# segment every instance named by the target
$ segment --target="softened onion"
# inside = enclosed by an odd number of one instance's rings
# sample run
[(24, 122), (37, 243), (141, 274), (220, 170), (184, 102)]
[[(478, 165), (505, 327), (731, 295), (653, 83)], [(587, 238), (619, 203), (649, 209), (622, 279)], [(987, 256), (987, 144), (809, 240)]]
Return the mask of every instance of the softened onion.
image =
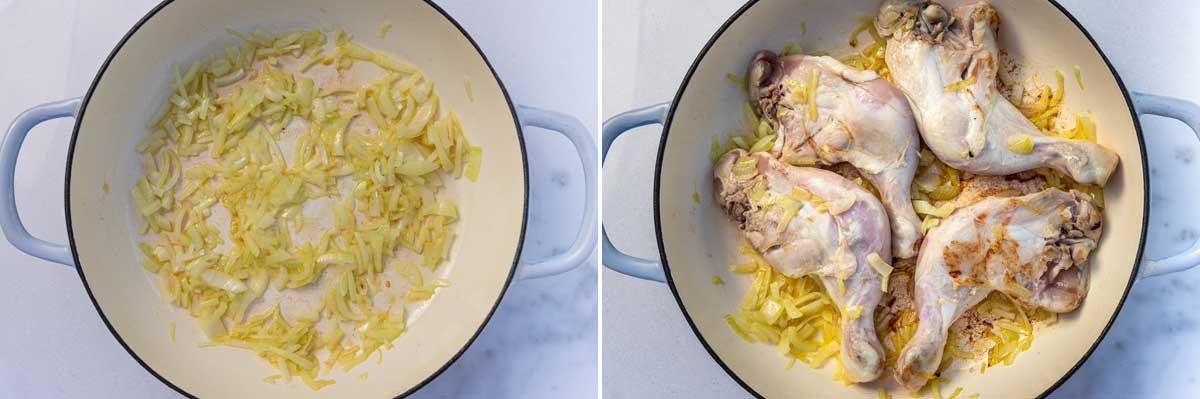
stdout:
[[(442, 194), (445, 178), (478, 179), (483, 150), (469, 144), (457, 115), (442, 108), (432, 83), (420, 69), (394, 57), (359, 45), (339, 28), (330, 47), (325, 33), (315, 29), (278, 34), (230, 32), (244, 43), (171, 71), (172, 84), (162, 113), (149, 123), (150, 134), (134, 147), (141, 154), (144, 172), (130, 190), (135, 212), (141, 217), (143, 268), (156, 274), (160, 293), (167, 302), (188, 309), (211, 343), (253, 350), (280, 372), (266, 381), (289, 380), (293, 375), (315, 390), (334, 382), (317, 378), (322, 369), (314, 350), (327, 349), (326, 370), (336, 363), (347, 371), (398, 337), (405, 329), (404, 303), (374, 304), (373, 295), (382, 289), (384, 265), (405, 257), (418, 257), (425, 270), (432, 271), (447, 258), (459, 212), (452, 199)], [(263, 297), (268, 286), (279, 291), (310, 286), (322, 278), (330, 279), (316, 308), (286, 321), (278, 305), (258, 314), (246, 315), (252, 303)], [(323, 87), (303, 72), (319, 64), (345, 71), (358, 62), (371, 62), (383, 72), (378, 80), (359, 87)], [(306, 202), (326, 198), (335, 200), (329, 210), (334, 224), (315, 241), (301, 241), (292, 234), (306, 227)], [(427, 300), (448, 283), (439, 278), (426, 285), (421, 268), (404, 260), (402, 274), (411, 285), (401, 298), (408, 302)], [(326, 319), (336, 326), (323, 335), (314, 325)], [(352, 337), (343, 336), (342, 323), (356, 326)], [(280, 142), (291, 141), (291, 155), (283, 152)], [(339, 181), (349, 181), (352, 191), (339, 190)], [(297, 122), (303, 129), (284, 129)]]

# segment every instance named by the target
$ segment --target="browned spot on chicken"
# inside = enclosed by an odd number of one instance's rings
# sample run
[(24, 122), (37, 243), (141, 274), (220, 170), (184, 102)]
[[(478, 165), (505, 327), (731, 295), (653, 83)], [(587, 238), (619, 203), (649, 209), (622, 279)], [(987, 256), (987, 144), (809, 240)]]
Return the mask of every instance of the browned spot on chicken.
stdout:
[[(1011, 284), (1021, 285), (1020, 281), (1025, 280), (1020, 260), (1018, 252), (1018, 243), (1009, 237), (1006, 230), (1007, 221), (994, 226), (988, 247), (981, 263), (985, 265), (1001, 265), (1010, 266), (1003, 269), (1004, 278)], [(959, 285), (967, 285), (978, 286), (987, 284), (987, 274), (990, 268), (967, 265), (967, 273), (960, 273), (959, 277), (952, 274), (958, 268), (950, 267), (952, 276)], [(1016, 278), (1019, 274), (1023, 278)], [(1019, 289), (1026, 288), (1022, 285)], [(1015, 268), (1010, 265), (1017, 265)]]
[(980, 246), (978, 242), (974, 241), (968, 241), (964, 242), (955, 240), (950, 242), (943, 253), (943, 260), (949, 269), (955, 269), (960, 265), (966, 263), (974, 263), (980, 252)]
[(991, 197), (1009, 197), (1030, 194), (1042, 191), (1048, 187), (1043, 177), (1032, 173), (1015, 176), (982, 176), (976, 175), (964, 180), (962, 192), (951, 202), (957, 209)]
[[(1002, 177), (1043, 168), (1053, 169), (1082, 183), (1103, 185), (1119, 161), (1114, 152), (1090, 142), (1045, 135), (997, 91), (997, 78), (1000, 61), (996, 39), (999, 16), (987, 1), (961, 3), (951, 10), (930, 0), (883, 0), (875, 21), (878, 33), (889, 40), (885, 57), (895, 83), (912, 103), (924, 142), (942, 162), (964, 172), (965, 189), (953, 203), (957, 210), (926, 234), (914, 277), (919, 319), (917, 331), (899, 355), (893, 377), (908, 390), (917, 391), (936, 373), (942, 360), (950, 326), (992, 291), (999, 291), (1055, 313), (1073, 310), (1086, 293), (1087, 279), (1086, 258), (1100, 237), (1100, 223), (1088, 223), (1098, 211), (1086, 194), (1045, 188), (1045, 182), (1025, 176)], [(1017, 135), (1033, 136), (1039, 143), (1030, 153), (1016, 153), (1006, 147), (1007, 138)], [(966, 335), (978, 336), (990, 326), (989, 320), (967, 315)], [(1022, 195), (1033, 205), (990, 197)], [(961, 90), (945, 90), (946, 83), (964, 81)], [(997, 176), (972, 182), (971, 173)]]

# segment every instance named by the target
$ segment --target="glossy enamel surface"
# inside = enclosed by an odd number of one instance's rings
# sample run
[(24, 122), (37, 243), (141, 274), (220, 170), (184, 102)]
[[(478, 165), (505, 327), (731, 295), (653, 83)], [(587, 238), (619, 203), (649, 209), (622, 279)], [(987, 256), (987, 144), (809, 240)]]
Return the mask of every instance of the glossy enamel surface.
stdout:
[[(845, 386), (831, 380), (832, 364), (815, 371), (801, 364), (784, 371), (785, 360), (772, 345), (746, 343), (731, 331), (722, 316), (735, 310), (750, 281), (750, 276), (730, 273), (727, 266), (736, 259), (742, 240), (712, 199), (712, 161), (708, 158), (711, 136), (739, 128), (743, 122), (740, 109), (747, 96), (725, 78), (726, 73), (742, 74), (753, 53), (762, 48), (781, 50), (789, 40), (808, 50), (844, 47), (850, 31), (859, 24), (854, 17), (875, 14), (878, 0), (828, 1), (761, 0), (747, 5), (722, 28), (699, 56), (673, 103), (660, 149), (655, 202), (661, 254), (671, 286), (696, 333), (713, 356), (748, 390), (765, 397), (875, 397), (880, 385), (899, 393), (892, 382)], [(983, 397), (1035, 397), (1049, 392), (1078, 366), (1106, 331), (1126, 295), (1139, 260), (1145, 224), (1147, 186), (1142, 145), (1136, 117), (1116, 74), (1081, 28), (1053, 3), (1039, 0), (993, 2), (1001, 17), (999, 43), (1042, 82), (1053, 82), (1055, 69), (1061, 69), (1067, 77), (1064, 116), (1091, 110), (1098, 126), (1100, 143), (1118, 152), (1122, 161), (1105, 189), (1106, 201), (1104, 235), (1097, 251), (1092, 254), (1090, 292), (1082, 306), (1051, 327), (1038, 330), (1033, 346), (1008, 367), (992, 367), (983, 375), (958, 368), (950, 372), (943, 396), (961, 385), (964, 394), (979, 393)], [(1079, 66), (1086, 89), (1080, 90), (1072, 78), (1074, 65)], [(712, 285), (712, 276), (722, 277), (727, 285)], [(702, 203), (692, 202), (693, 192), (698, 192)], [(801, 21), (806, 21), (807, 33), (800, 34)]]

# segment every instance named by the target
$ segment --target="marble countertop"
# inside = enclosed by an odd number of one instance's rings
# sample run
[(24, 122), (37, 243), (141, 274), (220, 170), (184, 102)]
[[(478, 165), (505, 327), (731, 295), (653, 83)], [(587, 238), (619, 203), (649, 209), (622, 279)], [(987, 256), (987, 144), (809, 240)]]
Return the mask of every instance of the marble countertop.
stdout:
[[(0, 243), (1, 281), (0, 318), (6, 321), (0, 331), (0, 398), (90, 397), (105, 398), (162, 398), (179, 396), (140, 367), (118, 344), (96, 314), (74, 270), (27, 256), (5, 242)], [(539, 280), (514, 282), (485, 330), (457, 362), (413, 398), (504, 397), (539, 398), (594, 397), (597, 387), (597, 283), (594, 257), (573, 272)], [(473, 35), (505, 83), (515, 102), (562, 111), (577, 117), (593, 132), (597, 131), (596, 1), (550, 2), (532, 0), (499, 2), (437, 1)], [(56, 1), (0, 0), (0, 48), (6, 61), (0, 71), (0, 123), (6, 124), (22, 110), (40, 103), (83, 95), (100, 64), (119, 39), (158, 0), (60, 0)], [(565, 250), (577, 229), (576, 220), (582, 210), (583, 180), (574, 151), (568, 142), (544, 131), (529, 131), (526, 135), (530, 174), (530, 212), (524, 253), (530, 260)], [(16, 179), (18, 207), (33, 235), (60, 242), (66, 242), (62, 197), (65, 155), (72, 122), (60, 119), (37, 128), (21, 151)]]
[[(1200, 314), (1195, 313), (1195, 291), (1200, 285), (1200, 269), (1141, 281), (1132, 290), (1119, 317), (1089, 360), (1051, 398), (1195, 397), (1200, 385), (1195, 372), (1200, 366)], [(709, 356), (692, 333), (666, 285), (636, 279), (605, 269), (603, 273), (603, 391), (606, 398), (680, 397), (750, 397)], [(744, 2), (737, 0), (607, 0), (603, 1), (603, 118), (635, 107), (668, 101), (697, 53), (721, 23)], [(1059, 0), (1096, 38), (1130, 89), (1200, 101), (1200, 80), (1192, 61), (1200, 58), (1200, 26), (1183, 23), (1181, 16), (1200, 12), (1200, 6), (1189, 0), (1130, 2), (1119, 0)], [(1147, 251), (1151, 257), (1177, 253), (1200, 236), (1200, 213), (1193, 208), (1200, 200), (1197, 138), (1180, 123), (1156, 117), (1142, 118), (1151, 170), (1151, 215)], [(659, 127), (645, 127), (626, 135), (613, 145), (605, 166), (604, 222), (616, 246), (634, 255), (653, 259), (657, 257), (652, 220), (652, 186)]]

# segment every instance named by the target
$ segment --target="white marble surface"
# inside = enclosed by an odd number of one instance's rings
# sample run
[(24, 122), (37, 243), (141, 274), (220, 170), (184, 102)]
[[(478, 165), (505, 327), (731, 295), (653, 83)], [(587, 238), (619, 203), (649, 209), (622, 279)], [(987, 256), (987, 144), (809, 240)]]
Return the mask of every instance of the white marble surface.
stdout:
[[(1120, 316), (1094, 354), (1067, 383), (1054, 393), (1053, 398), (1197, 397), (1200, 356), (1200, 316), (1195, 311), (1195, 291), (1200, 285), (1200, 271), (1191, 271), (1139, 282), (1133, 289)], [(749, 396), (711, 360), (687, 325), (666, 286), (636, 279), (606, 269), (603, 273), (603, 391), (606, 398), (677, 397), (728, 398)], [(603, 5), (603, 118), (631, 108), (669, 100), (696, 54), (722, 22), (743, 3), (737, 0), (604, 0)], [(1200, 58), (1200, 27), (1184, 18), (1200, 13), (1200, 4), (1190, 0), (1135, 2), (1119, 0), (1062, 0), (1063, 5), (1091, 32), (1131, 89), (1180, 97), (1200, 103), (1200, 80), (1194, 62)], [(1199, 146), (1195, 136), (1181, 124), (1155, 117), (1143, 118), (1152, 175), (1151, 221), (1147, 251), (1150, 256), (1168, 255), (1185, 248), (1200, 235), (1200, 212), (1194, 211), (1200, 197), (1196, 182), (1200, 177)], [(651, 193), (659, 128), (649, 126), (627, 135), (613, 145), (605, 169), (604, 222), (617, 247), (640, 257), (657, 258), (652, 222)]]
[[(130, 358), (99, 320), (74, 270), (25, 256), (6, 242), (1, 243), (0, 320), (0, 398), (58, 398), (62, 397), (145, 398), (179, 397)], [(488, 326), (463, 356), (440, 377), (413, 396), (424, 398), (497, 397), (545, 398), (594, 397), (597, 387), (597, 284), (594, 255), (591, 261), (567, 274), (535, 281), (514, 282)], [(485, 51), (516, 102), (563, 111), (580, 118), (591, 131), (597, 131), (597, 40), (596, 1), (438, 1), (466, 28)], [(6, 125), (19, 112), (35, 104), (82, 95), (106, 55), (130, 26), (155, 4), (156, 0), (0, 0), (0, 50), (5, 61), (0, 69), (0, 123)], [(524, 255), (536, 258), (565, 250), (576, 229), (575, 222), (582, 211), (583, 181), (575, 153), (564, 139), (541, 130), (527, 133), (532, 200)], [(65, 155), (71, 121), (45, 123), (31, 134), (20, 156), (16, 182), (19, 211), (34, 235), (65, 243), (62, 195)]]

